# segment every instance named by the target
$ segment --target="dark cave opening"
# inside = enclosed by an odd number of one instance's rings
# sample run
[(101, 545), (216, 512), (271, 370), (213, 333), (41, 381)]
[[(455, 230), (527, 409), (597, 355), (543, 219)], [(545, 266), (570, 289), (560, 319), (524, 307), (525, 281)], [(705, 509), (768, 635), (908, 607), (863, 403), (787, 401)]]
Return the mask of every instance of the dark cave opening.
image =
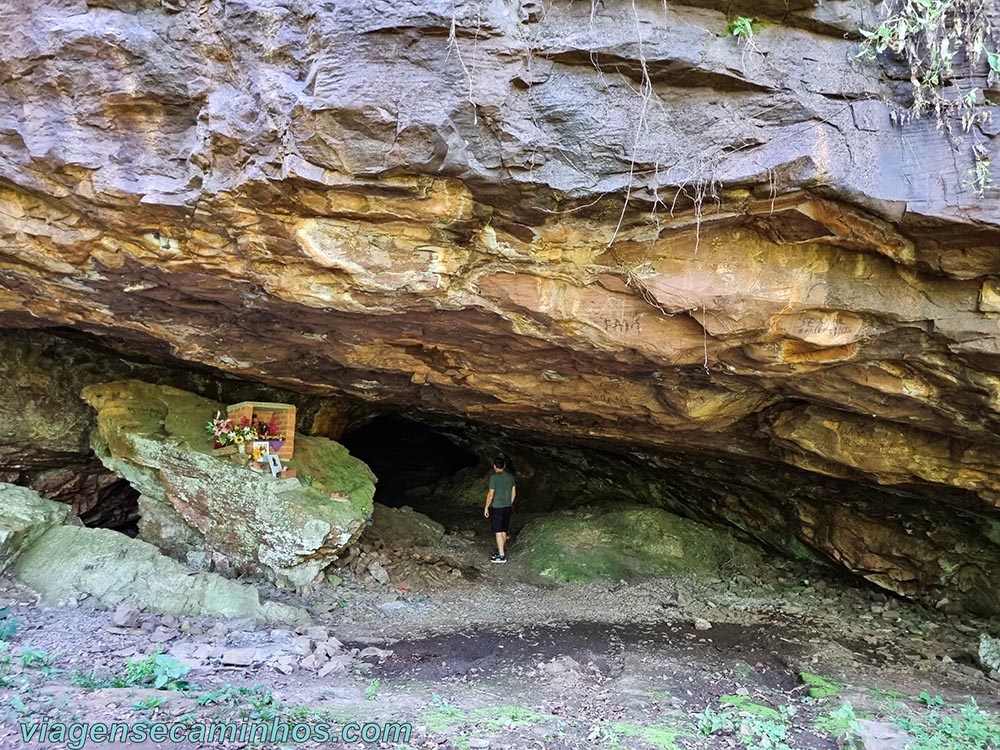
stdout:
[(139, 506), (138, 501), (140, 493), (125, 479), (115, 479), (98, 497), (98, 501), (86, 512), (78, 513), (85, 526), (110, 528), (134, 537), (138, 535)]
[(389, 414), (376, 417), (345, 433), (340, 441), (353, 455), (366, 463), (378, 478), (374, 501), (390, 507), (411, 506), (424, 512), (438, 484), (464, 469), (481, 465), (481, 460), (477, 455), (455, 443), (446, 435), (425, 424), (394, 414)]
[(30, 488), (46, 498), (68, 505), (85, 527), (108, 528), (134, 536), (138, 533), (137, 524), (139, 516), (138, 498), (140, 493), (125, 480), (118, 477), (109, 471), (95, 458), (79, 459), (65, 458), (60, 466), (35, 465), (25, 470), (9, 471), (0, 466), (0, 481)]

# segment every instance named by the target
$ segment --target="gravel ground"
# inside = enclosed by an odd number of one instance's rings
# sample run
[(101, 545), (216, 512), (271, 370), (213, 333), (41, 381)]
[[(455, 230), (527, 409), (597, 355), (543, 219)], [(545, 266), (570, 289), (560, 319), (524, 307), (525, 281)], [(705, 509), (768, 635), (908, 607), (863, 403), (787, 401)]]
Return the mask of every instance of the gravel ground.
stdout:
[[(449, 535), (431, 558), (444, 556), (465, 573), (431, 586), (398, 579), (381, 584), (345, 568), (341, 584), (292, 592), (261, 588), (263, 594), (306, 607), (313, 615), (312, 629), (268, 628), (249, 623), (135, 613), (126, 628), (114, 623), (130, 614), (90, 610), (86, 601), (73, 610), (44, 607), (22, 586), (0, 578), (0, 599), (19, 626), (6, 645), (9, 661), (1, 701), (0, 747), (24, 747), (18, 723), (31, 718), (139, 721), (215, 720), (256, 716), (409, 721), (414, 727), (409, 747), (456, 748), (741, 748), (762, 715), (788, 729), (788, 748), (836, 748), (836, 733), (822, 722), (845, 700), (874, 719), (892, 719), (881, 699), (895, 694), (893, 711), (919, 710), (918, 694), (940, 695), (946, 706), (975, 697), (988, 712), (998, 708), (998, 684), (975, 663), (979, 632), (1000, 633), (999, 624), (935, 612), (814, 569), (808, 571), (775, 560), (767, 580), (741, 576), (557, 585), (536, 580), (516, 562), (516, 545), (506, 566), (488, 564), (485, 540)], [(111, 685), (128, 662), (162, 650), (189, 666), (189, 691), (154, 691), (148, 686)], [(802, 673), (820, 674), (839, 683), (835, 695), (813, 701)], [(730, 713), (735, 724), (707, 736), (696, 729), (706, 710)], [(223, 701), (203, 701), (213, 690), (229, 696)], [(163, 705), (137, 709), (139, 702), (162, 699)], [(168, 744), (141, 743), (129, 747), (180, 747)], [(183, 747), (240, 747), (215, 743)]]

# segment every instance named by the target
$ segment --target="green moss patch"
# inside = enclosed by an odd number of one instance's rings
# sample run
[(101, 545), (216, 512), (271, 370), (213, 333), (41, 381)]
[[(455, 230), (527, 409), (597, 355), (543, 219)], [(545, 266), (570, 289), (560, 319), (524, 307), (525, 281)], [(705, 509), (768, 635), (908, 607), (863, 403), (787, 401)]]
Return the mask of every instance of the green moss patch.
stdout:
[(759, 552), (738, 540), (727, 530), (693, 522), (657, 508), (628, 506), (552, 514), (531, 522), (520, 534), (517, 541), (519, 559), (539, 575), (563, 581), (582, 582), (598, 579), (627, 579), (639, 576), (660, 576), (681, 572), (721, 572), (727, 570), (747, 571), (760, 565)]
[(802, 672), (799, 676), (803, 683), (807, 686), (810, 697), (818, 699), (826, 698), (838, 695), (842, 692), (843, 688), (842, 684), (828, 678), (808, 672)]
[(784, 721), (784, 718), (779, 711), (769, 706), (757, 703), (751, 700), (749, 696), (737, 695), (722, 695), (719, 699), (720, 704), (731, 707), (735, 710), (756, 716), (777, 721)]

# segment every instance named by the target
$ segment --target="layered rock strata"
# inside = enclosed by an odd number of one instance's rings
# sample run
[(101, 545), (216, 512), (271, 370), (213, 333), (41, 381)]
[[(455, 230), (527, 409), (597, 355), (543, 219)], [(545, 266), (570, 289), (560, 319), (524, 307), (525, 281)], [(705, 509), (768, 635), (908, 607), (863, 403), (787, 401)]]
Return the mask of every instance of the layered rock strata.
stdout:
[[(720, 4), (478, 2), (318, 3), (301, 0), (30, 0), (15, 0), (0, 12), (0, 324), (68, 328), (128, 352), (193, 365), (305, 393), (338, 395), (498, 425), (546, 441), (577, 441), (675, 467), (688, 485), (731, 477), (729, 504), (758, 535), (777, 525), (795, 543), (905, 594), (933, 585), (932, 559), (971, 582), (967, 591), (993, 588), (1000, 498), (1000, 202), (993, 187), (979, 197), (967, 187), (972, 145), (998, 161), (996, 121), (953, 135), (925, 120), (894, 126), (889, 105), (906, 103), (909, 77), (897, 60), (858, 61), (858, 30), (878, 24), (877, 6), (852, 2), (736, 3), (728, 10), (762, 17), (752, 45), (730, 35)], [(984, 63), (962, 79), (996, 100)], [(811, 500), (813, 485), (857, 489), (825, 492), (821, 509)], [(996, 596), (975, 596), (982, 607), (1000, 609)]]

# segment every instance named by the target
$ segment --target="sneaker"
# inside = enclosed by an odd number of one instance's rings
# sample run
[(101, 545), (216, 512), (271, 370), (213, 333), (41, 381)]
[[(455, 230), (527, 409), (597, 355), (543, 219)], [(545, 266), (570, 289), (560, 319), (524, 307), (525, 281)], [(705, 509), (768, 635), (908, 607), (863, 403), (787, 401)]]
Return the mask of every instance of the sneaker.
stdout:
[(507, 562), (507, 558), (505, 554), (504, 556), (498, 556), (497, 560), (493, 561), (501, 564)]
[(498, 553), (494, 553), (490, 558), (490, 562), (495, 563), (501, 562), (502, 558), (504, 560), (506, 559), (501, 557)]

